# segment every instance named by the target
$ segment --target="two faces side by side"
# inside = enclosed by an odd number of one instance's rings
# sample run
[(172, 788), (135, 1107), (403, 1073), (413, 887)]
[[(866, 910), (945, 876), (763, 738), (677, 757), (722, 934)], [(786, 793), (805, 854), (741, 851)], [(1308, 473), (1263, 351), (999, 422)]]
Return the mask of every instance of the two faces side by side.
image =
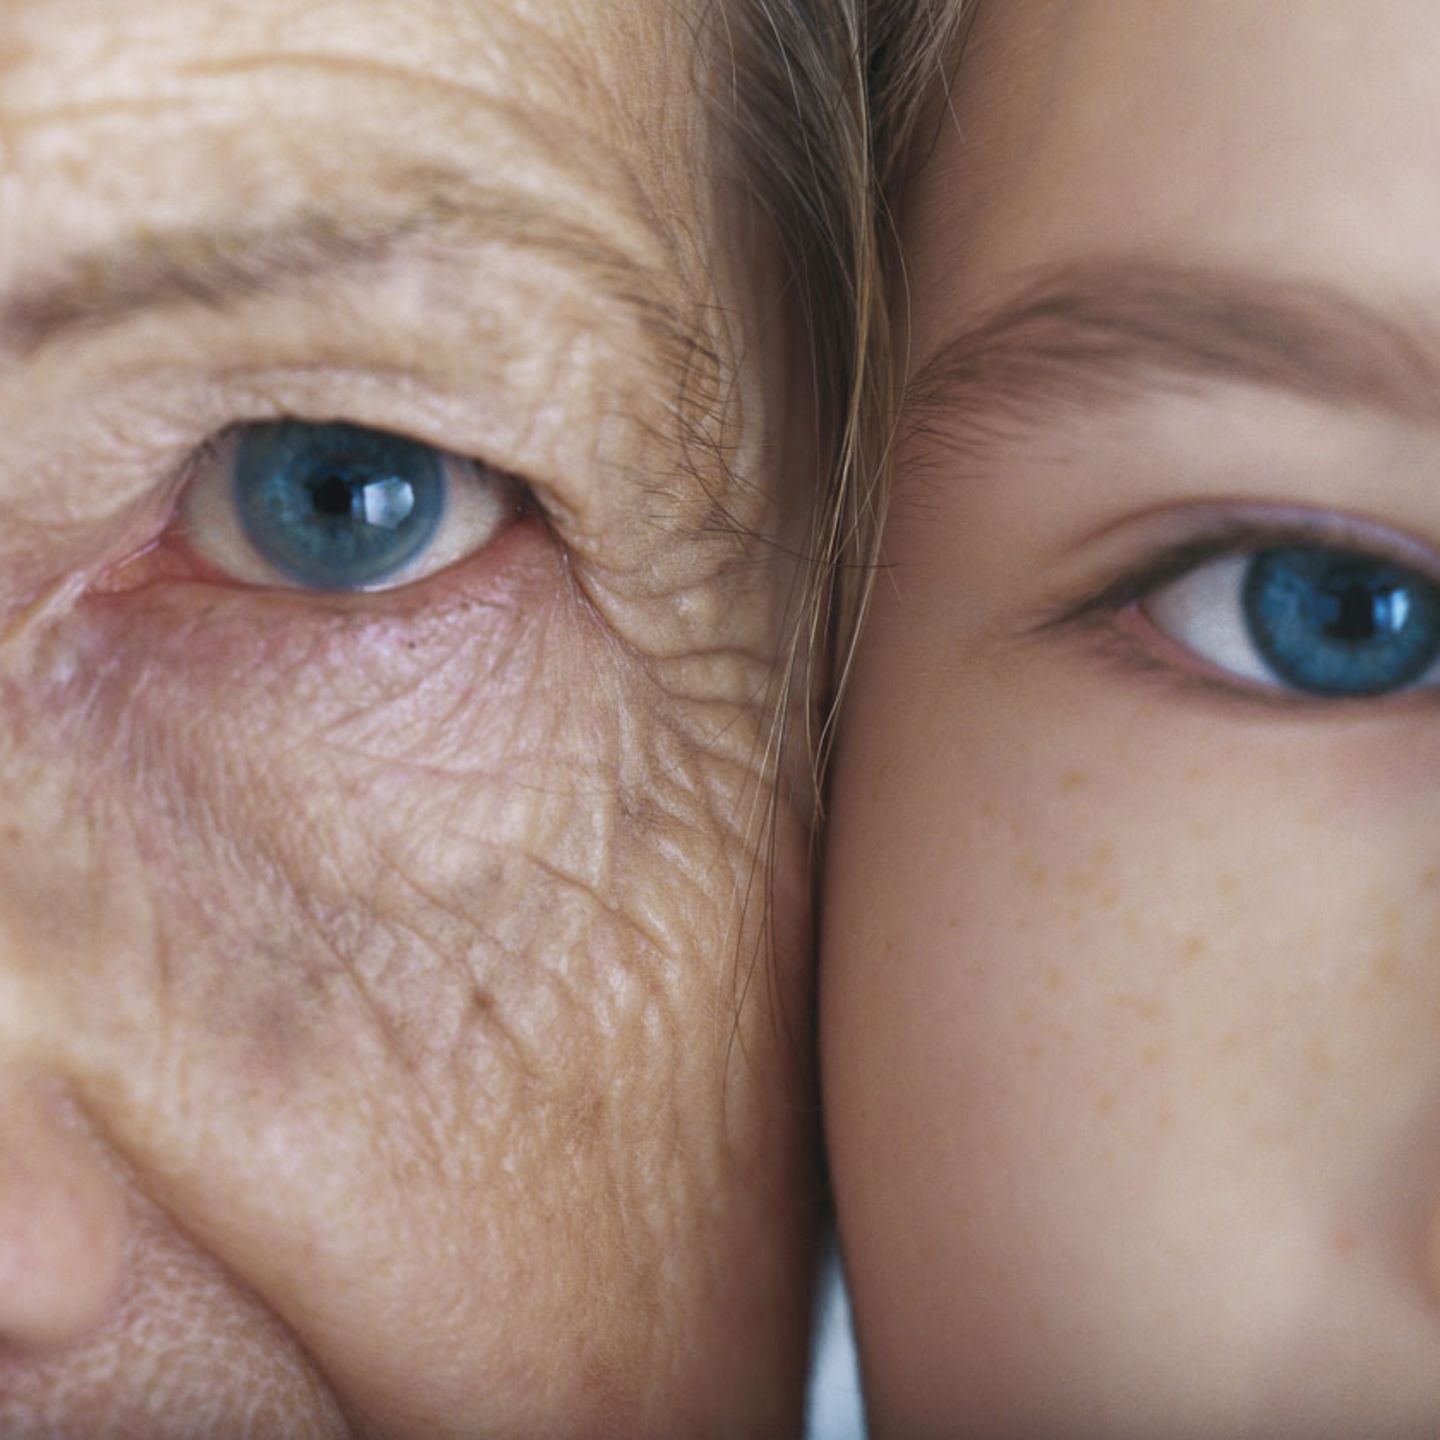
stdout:
[(1434, 75), (1440, 24), (1424, 3), (1369, 6), (999, 0), (981, 5), (950, 87), (918, 134), (896, 198), (911, 375), (901, 408), (883, 553), (838, 731), (821, 932), (821, 1059), (827, 1140), (873, 1429), (876, 1437), (1415, 1437), (1440, 1425), (1440, 849), (1435, 840), (1440, 577), (1436, 429), (1440, 347)]
[[(811, 498), (813, 432), (778, 327), (785, 269), (709, 190), (719, 164), (707, 113), (725, 66), (696, 62), (697, 15), (671, 6), (277, 5), (148, 5), (140, 19), (66, 0), (13, 0), (1, 20), (0, 705), (0, 1124), (0, 1433), (11, 1434), (784, 1434), (797, 1423), (814, 1204), (803, 1059), (808, 983), (803, 756), (777, 777), (767, 748)], [(1433, 15), (1413, 0), (1368, 7), (1017, 0), (984, 8), (952, 98), (900, 199), (914, 357), (882, 572), (844, 711), (831, 820), (822, 978), (825, 1102), (839, 1217), (877, 1435), (1421, 1435), (1434, 1432), (1440, 1369), (1430, 1235), (1440, 1184), (1434, 1141), (1436, 868), (1429, 843), (1433, 234)], [(1285, 619), (1285, 594), (1376, 601), (1328, 650)], [(779, 782), (773, 846), (754, 820)], [(768, 934), (763, 972), (735, 966)]]
[[(795, 650), (825, 430), (783, 253), (804, 234), (783, 232), (787, 167), (760, 201), (767, 117), (737, 112), (777, 87), (777, 30), (750, 3), (478, 4), (465, 0), (324, 5), (16, 0), (0, 14), (0, 1130), (0, 1434), (11, 1437), (794, 1435), (803, 1400), (819, 1185), (810, 1065), (808, 658)], [(819, 7), (787, 6), (795, 43), (833, 39)]]

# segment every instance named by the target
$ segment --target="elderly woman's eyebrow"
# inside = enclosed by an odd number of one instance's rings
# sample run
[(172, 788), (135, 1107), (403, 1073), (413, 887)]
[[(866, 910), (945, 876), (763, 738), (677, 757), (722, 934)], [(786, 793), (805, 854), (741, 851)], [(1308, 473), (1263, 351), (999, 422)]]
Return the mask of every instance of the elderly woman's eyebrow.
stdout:
[(383, 187), (384, 204), (326, 207), (303, 203), (288, 213), (247, 224), (226, 220), (173, 230), (148, 228), (90, 250), (45, 258), (39, 268), (0, 285), (0, 356), (21, 361), (78, 334), (111, 328), (144, 315), (185, 307), (225, 311), (246, 301), (319, 279), (351, 278), (406, 254), (463, 254), (493, 244), (534, 254), (570, 273), (623, 323), (635, 327), (662, 369), (693, 348), (694, 318), (679, 301), (679, 278), (640, 250), (663, 253), (666, 237), (656, 234), (654, 246), (626, 247), (578, 215), (561, 214), (526, 195), (425, 175)]
[(1006, 419), (1028, 422), (1053, 418), (1058, 408), (1122, 402), (1185, 382), (1206, 381), (1277, 389), (1332, 406), (1380, 409), (1429, 425), (1440, 424), (1440, 329), (1429, 331), (1408, 323), (1422, 310), (1374, 305), (1331, 284), (1242, 269), (1171, 264), (1123, 257), (1084, 261), (1045, 270), (969, 322), (934, 353), (910, 380), (905, 397), (908, 424), (973, 444)]

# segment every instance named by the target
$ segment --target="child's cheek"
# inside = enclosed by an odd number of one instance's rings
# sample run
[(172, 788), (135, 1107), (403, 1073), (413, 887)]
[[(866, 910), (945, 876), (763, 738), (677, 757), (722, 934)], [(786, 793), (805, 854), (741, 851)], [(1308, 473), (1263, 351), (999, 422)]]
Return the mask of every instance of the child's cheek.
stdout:
[(1103, 1397), (1148, 1391), (1228, 1425), (1251, 1400), (1255, 1364), (1281, 1389), (1356, 1355), (1399, 1394), (1432, 1385), (1437, 1331), (1431, 1235), (1440, 1189), (1440, 850), (1432, 815), (1440, 742), (1424, 708), (1343, 722), (1183, 704), (1169, 691), (1150, 696), (1085, 658), (1038, 647), (1004, 661), (959, 654), (953, 680), (907, 697), (872, 674), (851, 717), (859, 735), (884, 733), (862, 782), (855, 763), (835, 811), (834, 874), (859, 897), (835, 972), (827, 1042), (838, 1057), (863, 1053), (875, 1093), (852, 1095), (839, 1066), (829, 1078), (837, 1113), (865, 1113), (874, 1174), (916, 1176), (904, 1220), (925, 1242), (922, 1270), (946, 1281), (911, 1294), (938, 1349), (962, 1368), (969, 1395), (983, 1397), (1042, 1343), (1056, 1395)]

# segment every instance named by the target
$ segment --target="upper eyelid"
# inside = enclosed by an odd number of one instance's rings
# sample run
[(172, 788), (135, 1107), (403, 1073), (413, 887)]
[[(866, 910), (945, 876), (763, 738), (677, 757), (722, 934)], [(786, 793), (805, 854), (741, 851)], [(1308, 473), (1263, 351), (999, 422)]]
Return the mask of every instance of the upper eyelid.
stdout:
[[(349, 367), (236, 363), (203, 375), (166, 364), (129, 377), (109, 391), (85, 377), (97, 395), (82, 394), (76, 403), (60, 406), (70, 423), (54, 437), (47, 422), (33, 438), (17, 426), (7, 434), (20, 475), (44, 475), (33, 505), (35, 522), (71, 530), (123, 509), (176, 505), (196, 461), (229, 430), (241, 425), (290, 418), (320, 424), (338, 420), (407, 436), (434, 449), (476, 461), (519, 482), (531, 501), (550, 514), (558, 510), (551, 493), (560, 489), (552, 468), (534, 464), (515, 437), (521, 426), (520, 412), (507, 423), (467, 403), (469, 397), (407, 369), (366, 363)], [(0, 503), (11, 511), (26, 492), (0, 484)]]
[(1347, 550), (1408, 568), (1440, 587), (1440, 556), (1397, 531), (1371, 521), (1327, 511), (1308, 512), (1290, 507), (1279, 513), (1266, 507), (1246, 506), (1251, 513), (1210, 521), (1196, 533), (1152, 547), (1145, 559), (1114, 567), (1110, 580), (1090, 584), (1047, 606), (1024, 627), (1038, 634), (1117, 613), (1168, 582), (1178, 579), (1209, 561), (1236, 554), (1252, 554), (1261, 550), (1286, 546), (1318, 546)]

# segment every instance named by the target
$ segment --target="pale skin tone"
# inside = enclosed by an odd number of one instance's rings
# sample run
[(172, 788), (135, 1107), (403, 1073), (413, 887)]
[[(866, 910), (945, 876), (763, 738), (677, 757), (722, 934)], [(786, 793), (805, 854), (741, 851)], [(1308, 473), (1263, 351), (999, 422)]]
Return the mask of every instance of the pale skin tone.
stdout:
[(1133, 581), (1203, 537), (1304, 532), (1440, 576), (1437, 409), (1440, 14), (1424, 3), (1009, 3), (986, 5), (956, 83), (954, 117), (938, 112), (901, 206), (916, 387), (906, 399), (882, 572), (847, 703), (837, 764), (822, 941), (821, 1041), (828, 1138), (873, 1430), (878, 1437), (1423, 1437), (1440, 1428), (1440, 907), (1435, 674), (1376, 700), (1322, 700), (1236, 670), (1234, 647), (1158, 598)]
[[(764, 396), (783, 392), (769, 249), (748, 225), (703, 106), (706, 32), (686, 6), (652, 3), (359, 3), (7, 0), (0, 15), (0, 1176), (0, 1432), (8, 1436), (790, 1436), (798, 1431), (808, 1318), (812, 1180), (803, 1096), (806, 936), (802, 765), (776, 775), (769, 746), (796, 545), (807, 461)], [(475, 502), (443, 561), (373, 594), (317, 593), (266, 574), (198, 499), (229, 452), (207, 441), (282, 416), (400, 433), (453, 457)]]

